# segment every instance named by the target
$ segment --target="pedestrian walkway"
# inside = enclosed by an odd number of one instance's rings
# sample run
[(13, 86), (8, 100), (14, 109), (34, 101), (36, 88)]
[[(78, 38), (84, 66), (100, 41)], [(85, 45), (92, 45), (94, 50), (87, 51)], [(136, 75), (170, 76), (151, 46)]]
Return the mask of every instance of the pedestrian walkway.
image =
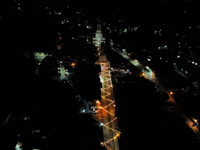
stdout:
[(101, 145), (106, 147), (107, 150), (119, 150), (118, 137), (119, 137), (121, 132), (119, 131), (118, 130), (118, 122), (117, 118), (115, 114), (115, 109), (116, 105), (115, 104), (115, 100), (113, 94), (113, 87), (111, 78), (110, 69), (109, 67), (105, 67), (108, 65), (103, 64), (106, 62), (99, 62), (100, 65), (101, 63), (101, 69), (100, 80), (102, 84), (101, 95), (101, 100), (100, 107), (99, 105), (100, 110), (98, 114), (94, 114), (93, 117), (95, 119), (99, 122), (103, 129), (103, 140), (101, 143)]
[(109, 70), (102, 68), (101, 73), (101, 78), (103, 78), (102, 88), (101, 92), (102, 96), (102, 101), (101, 108), (103, 116), (103, 125), (102, 123), (104, 135), (104, 140), (101, 144), (107, 147), (108, 150), (119, 150), (118, 140), (118, 136), (119, 138), (121, 132), (119, 131), (118, 130), (117, 118), (115, 114), (115, 102), (114, 97), (112, 93), (112, 84), (111, 79), (110, 70)]

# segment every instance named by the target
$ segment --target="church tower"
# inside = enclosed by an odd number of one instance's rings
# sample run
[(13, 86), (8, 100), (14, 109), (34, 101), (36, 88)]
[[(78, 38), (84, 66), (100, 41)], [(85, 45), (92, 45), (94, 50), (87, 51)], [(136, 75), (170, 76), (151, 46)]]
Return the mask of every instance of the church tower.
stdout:
[(98, 20), (96, 34), (95, 32), (95, 37), (93, 39), (93, 44), (97, 47), (101, 47), (101, 43), (105, 43), (105, 38), (103, 38), (103, 35), (101, 31), (101, 23), (100, 16), (99, 14)]

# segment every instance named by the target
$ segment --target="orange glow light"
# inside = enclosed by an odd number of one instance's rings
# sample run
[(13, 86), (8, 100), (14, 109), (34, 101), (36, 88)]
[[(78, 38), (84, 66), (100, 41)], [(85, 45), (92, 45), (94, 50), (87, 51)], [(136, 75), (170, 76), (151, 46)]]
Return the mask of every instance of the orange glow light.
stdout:
[(117, 136), (120, 137), (120, 133), (117, 133)]

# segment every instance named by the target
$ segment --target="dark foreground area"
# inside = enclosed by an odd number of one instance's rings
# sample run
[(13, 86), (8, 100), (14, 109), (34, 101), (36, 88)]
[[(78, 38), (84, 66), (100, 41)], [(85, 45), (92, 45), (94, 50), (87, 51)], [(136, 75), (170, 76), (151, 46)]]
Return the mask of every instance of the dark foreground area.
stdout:
[(200, 149), (199, 144), (195, 135), (191, 129), (185, 124), (183, 119), (175, 114), (173, 110), (167, 109), (166, 104), (166, 100), (162, 98), (160, 94), (157, 93), (152, 83), (142, 78), (136, 78), (135, 83), (131, 83), (115, 84), (116, 92), (115, 96), (117, 108), (116, 109), (119, 122), (119, 127), (122, 133), (120, 139), (119, 138), (120, 149), (123, 150), (127, 149), (131, 147), (137, 147), (137, 149), (144, 149), (148, 148), (159, 149), (183, 149), (187, 148), (192, 149)]

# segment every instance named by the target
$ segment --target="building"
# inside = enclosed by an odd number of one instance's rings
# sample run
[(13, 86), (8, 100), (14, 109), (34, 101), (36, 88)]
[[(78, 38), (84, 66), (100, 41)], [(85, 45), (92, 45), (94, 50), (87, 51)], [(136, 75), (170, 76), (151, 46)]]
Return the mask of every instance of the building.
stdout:
[(46, 52), (33, 52), (35, 59), (39, 66), (41, 62), (46, 56), (48, 56), (50, 55)]
[(102, 68), (106, 68), (104, 69), (109, 68), (110, 68), (110, 63), (107, 59), (106, 55), (102, 52), (101, 54), (100, 52), (99, 58), (95, 63), (96, 65), (100, 65), (101, 67)]
[(98, 20), (97, 29), (95, 35), (95, 37), (93, 39), (93, 44), (97, 47), (101, 47), (101, 43), (105, 43), (105, 38), (103, 38), (103, 35), (101, 29), (101, 24), (100, 17), (99, 15)]

